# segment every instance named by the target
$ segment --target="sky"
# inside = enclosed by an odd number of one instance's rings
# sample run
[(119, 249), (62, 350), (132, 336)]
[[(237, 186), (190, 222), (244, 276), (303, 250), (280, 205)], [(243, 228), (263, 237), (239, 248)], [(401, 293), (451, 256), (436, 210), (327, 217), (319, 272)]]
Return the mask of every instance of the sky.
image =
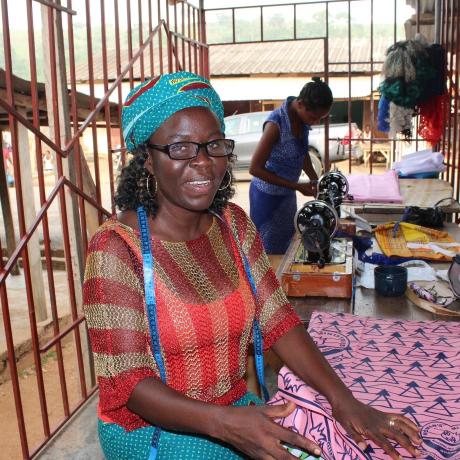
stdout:
[[(306, 3), (319, 0), (304, 0), (296, 2), (291, 0), (204, 0), (205, 8), (213, 8), (262, 5), (297, 3)], [(10, 28), (16, 30), (27, 29), (25, 0), (7, 0), (9, 15)], [(393, 23), (394, 17), (394, 0), (374, 0), (374, 23)], [(351, 1), (352, 8), (351, 13), (354, 22), (363, 22), (365, 23), (369, 21), (369, 8), (361, 8), (361, 1)], [(397, 22), (402, 23), (414, 13), (414, 9), (407, 5), (405, 0), (396, 0), (397, 6)], [(80, 22), (84, 20), (85, 10), (85, 0), (72, 0), (72, 8), (78, 12), (73, 22)], [(100, 2), (97, 0), (90, 0), (91, 9), (90, 9), (92, 24), (100, 24)], [(105, 0), (106, 8), (106, 22), (113, 23), (113, 0)], [(34, 24), (38, 24), (41, 22), (40, 11), (40, 4), (37, 2), (33, 2)], [(330, 10), (333, 12), (337, 10), (346, 11), (347, 1), (339, 3), (334, 3), (330, 5)], [(133, 23), (137, 22), (137, 1), (131, 1), (133, 16)], [(119, 5), (120, 11), (125, 11), (125, 0), (119, 0)], [(189, 0), (191, 4), (198, 5), (198, 0)], [(62, 5), (66, 6), (68, 4), (67, 0), (61, 0)], [(156, 0), (151, 1), (156, 5)]]

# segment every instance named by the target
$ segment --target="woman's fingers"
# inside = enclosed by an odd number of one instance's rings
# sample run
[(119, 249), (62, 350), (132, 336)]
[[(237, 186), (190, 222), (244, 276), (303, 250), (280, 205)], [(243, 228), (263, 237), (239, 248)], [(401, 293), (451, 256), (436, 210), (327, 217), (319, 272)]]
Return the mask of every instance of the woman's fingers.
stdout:
[(318, 456), (321, 454), (321, 450), (319, 446), (315, 442), (300, 435), (288, 429), (280, 427), (282, 430), (279, 435), (281, 441), (290, 446), (296, 447), (300, 450), (302, 450)]
[(364, 451), (367, 447), (367, 443), (364, 436), (356, 430), (351, 426), (347, 427), (347, 432), (353, 440), (360, 448), (360, 449)]
[[(420, 451), (413, 444), (420, 445), (421, 440), (418, 434), (418, 430), (416, 425), (411, 423), (407, 423), (405, 417), (395, 416), (391, 416), (389, 422), (388, 427), (388, 431), (387, 436), (393, 439), (398, 442), (401, 446), (414, 456), (420, 455)], [(414, 426), (416, 430), (414, 433)]]
[(382, 448), (392, 459), (397, 460), (402, 460), (402, 457), (400, 455), (392, 445), (387, 439), (385, 436), (379, 433), (373, 433), (369, 432), (369, 438)]
[(264, 411), (267, 416), (271, 418), (282, 418), (286, 417), (292, 413), (296, 406), (293, 402), (290, 401), (285, 404), (275, 405), (268, 405), (264, 406)]
[(396, 427), (405, 434), (409, 438), (412, 443), (419, 446), (422, 442), (420, 435), (420, 428), (416, 424), (406, 417), (399, 415), (395, 415), (393, 418), (395, 422)]
[[(315, 455), (321, 455), (321, 448), (314, 442), (298, 434), (291, 430), (275, 424), (276, 431), (274, 433), (277, 439), (289, 445), (297, 447), (301, 450), (306, 451)], [(273, 419), (286, 417), (292, 413), (296, 406), (294, 403), (289, 401), (287, 404), (265, 406), (266, 408), (266, 415)], [(285, 448), (282, 446), (284, 457), (286, 452), (290, 455), (286, 457), (291, 459), (292, 455), (287, 452)]]
[[(288, 460), (297, 459), (300, 457), (294, 453), (295, 451), (292, 453), (287, 450), (287, 448), (282, 445), (278, 445), (276, 449), (276, 451), (273, 456), (274, 459), (279, 460)], [(297, 446), (294, 447), (299, 451), (302, 451), (309, 452), (304, 449), (297, 448)]]
[(395, 459), (401, 459), (401, 457), (388, 439), (391, 439), (397, 442), (400, 446), (408, 451), (412, 456), (417, 457), (420, 453), (414, 444), (419, 445), (421, 442), (418, 432), (418, 427), (405, 417), (400, 415), (396, 415), (386, 414), (382, 422), (376, 425), (366, 433), (367, 437), (383, 448), (388, 455)]

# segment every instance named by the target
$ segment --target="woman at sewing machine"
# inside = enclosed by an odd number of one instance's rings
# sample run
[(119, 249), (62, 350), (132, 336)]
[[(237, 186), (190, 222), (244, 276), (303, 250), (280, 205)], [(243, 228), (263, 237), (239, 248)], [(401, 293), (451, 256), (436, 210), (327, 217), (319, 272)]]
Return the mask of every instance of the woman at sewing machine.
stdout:
[(294, 217), (297, 209), (296, 190), (307, 196), (315, 196), (316, 190), (314, 183), (297, 183), (303, 169), (312, 182), (317, 181), (318, 177), (312, 165), (308, 151), (308, 134), (311, 126), (318, 123), (329, 114), (333, 101), (332, 92), (326, 83), (315, 77), (303, 87), (298, 97), (288, 97), (281, 107), (270, 114), (264, 125), (263, 133), (251, 161), (250, 172), (253, 176), (250, 187), (250, 216), (261, 236), (267, 254), (284, 254), (294, 233)]
[[(94, 235), (89, 246), (84, 287), (84, 305), (99, 383), (99, 437), (106, 459), (229, 459), (256, 458), (289, 459), (294, 458), (282, 445), (287, 443), (318, 455), (322, 454), (317, 444), (274, 422), (294, 411), (294, 403), (271, 407), (248, 391), (245, 379), (249, 346), (253, 341), (256, 355), (263, 360), (262, 351), (271, 348), (298, 376), (323, 393), (331, 403), (334, 415), (357, 443), (364, 448), (366, 437), (380, 444), (394, 460), (399, 456), (388, 440), (393, 439), (415, 456), (419, 439), (416, 425), (401, 415), (381, 412), (359, 402), (342, 382), (318, 350), (285, 297), (270, 266), (257, 231), (244, 210), (228, 202), (233, 193), (231, 163), (234, 142), (226, 138), (222, 102), (205, 78), (186, 72), (177, 72), (144, 82), (129, 93), (122, 112), (122, 124), (125, 142), (133, 157), (121, 174), (115, 200), (120, 213), (106, 221)], [(262, 361), (258, 368), (263, 379)]]

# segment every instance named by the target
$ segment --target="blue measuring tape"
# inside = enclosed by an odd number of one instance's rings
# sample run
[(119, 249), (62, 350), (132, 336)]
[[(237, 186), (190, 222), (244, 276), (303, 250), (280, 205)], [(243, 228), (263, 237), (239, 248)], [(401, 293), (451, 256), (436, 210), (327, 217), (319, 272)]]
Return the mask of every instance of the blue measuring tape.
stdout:
[[(147, 315), (149, 325), (153, 355), (157, 364), (162, 382), (166, 384), (166, 372), (160, 344), (154, 278), (154, 260), (151, 248), (150, 232), (147, 215), (142, 206), (137, 209), (138, 222), (141, 239), (141, 244), (143, 264), (144, 286)], [(256, 370), (259, 383), (262, 390), (265, 401), (269, 400), (269, 395), (265, 385), (263, 351), (263, 339), (258, 320), (254, 318), (253, 330)], [(158, 453), (158, 448), (161, 431), (160, 427), (155, 427), (154, 433), (152, 437), (150, 454), (148, 460), (155, 460)], [(256, 288), (246, 256), (237, 245), (242, 258), (246, 274), (248, 278), (255, 300), (256, 300)], [(216, 216), (224, 222), (220, 216)]]
[[(152, 349), (155, 360), (159, 369), (161, 380), (166, 384), (166, 373), (163, 358), (161, 351), (159, 335), (154, 280), (154, 262), (151, 249), (150, 232), (146, 213), (142, 206), (137, 209), (138, 221), (141, 239), (143, 266), (144, 284), (145, 298), (147, 310), (147, 316), (150, 332), (152, 345)], [(155, 460), (157, 456), (158, 452), (159, 439), (162, 431), (159, 427), (155, 427), (151, 442), (151, 448), (148, 460)]]
[[(254, 319), (253, 330), (255, 357), (256, 371), (259, 384), (262, 390), (263, 396), (265, 401), (268, 401), (269, 397), (269, 394), (265, 384), (264, 369), (263, 344), (263, 338), (261, 333), (259, 321), (256, 318)], [(257, 293), (255, 284), (250, 268), (249, 264), (246, 257), (244, 253), (240, 249), (240, 253), (242, 257), (246, 274), (248, 278), (254, 297), (255, 302), (257, 302), (256, 292)]]

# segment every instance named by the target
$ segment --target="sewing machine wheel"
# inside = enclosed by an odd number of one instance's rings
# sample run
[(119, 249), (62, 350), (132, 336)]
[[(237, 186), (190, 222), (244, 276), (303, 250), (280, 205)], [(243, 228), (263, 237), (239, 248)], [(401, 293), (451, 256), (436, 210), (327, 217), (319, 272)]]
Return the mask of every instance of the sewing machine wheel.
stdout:
[(338, 215), (334, 208), (333, 208), (323, 201), (317, 200), (313, 200), (304, 204), (302, 208), (297, 211), (294, 221), (298, 231), (301, 233), (305, 249), (312, 252), (318, 253), (329, 247), (331, 237), (336, 233), (338, 222)]
[(326, 195), (332, 191), (335, 198), (343, 199), (347, 196), (349, 189), (349, 185), (347, 180), (345, 176), (339, 171), (331, 171), (321, 176), (318, 182), (318, 195), (325, 194)]

